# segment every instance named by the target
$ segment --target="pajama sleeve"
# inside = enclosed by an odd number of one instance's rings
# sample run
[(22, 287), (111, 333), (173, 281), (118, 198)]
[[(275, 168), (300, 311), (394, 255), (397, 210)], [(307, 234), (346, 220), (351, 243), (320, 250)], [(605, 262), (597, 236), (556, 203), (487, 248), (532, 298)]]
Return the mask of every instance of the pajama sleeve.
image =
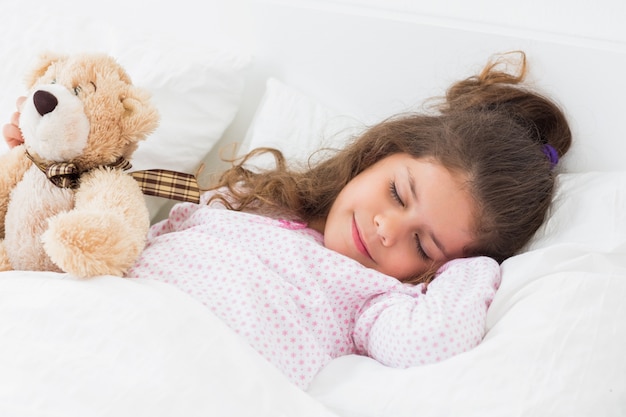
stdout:
[(369, 356), (388, 366), (401, 368), (438, 362), (471, 349), (480, 343), (485, 333), (485, 322), (487, 310), (500, 283), (500, 268), (496, 261), (486, 257), (476, 257), (451, 261), (444, 265), (437, 276), (424, 291), (424, 284), (412, 287), (410, 291), (403, 292), (397, 291), (377, 295), (366, 302), (357, 314), (353, 338), (358, 353)]

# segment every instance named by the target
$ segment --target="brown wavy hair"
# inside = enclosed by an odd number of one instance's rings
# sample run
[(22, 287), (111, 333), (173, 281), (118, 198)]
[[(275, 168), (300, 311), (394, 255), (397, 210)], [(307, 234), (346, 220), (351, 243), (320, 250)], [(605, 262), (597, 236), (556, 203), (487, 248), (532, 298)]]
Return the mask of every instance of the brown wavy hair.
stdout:
[[(541, 147), (550, 144), (561, 157), (569, 150), (573, 138), (564, 113), (554, 101), (523, 85), (527, 70), (526, 55), (520, 51), (501, 55), (489, 62), (479, 74), (455, 83), (448, 89), (445, 96), (432, 102), (430, 110), (393, 116), (369, 128), (344, 148), (321, 160), (299, 169), (289, 165), (280, 151), (270, 148), (257, 148), (233, 163), (232, 167), (224, 172), (212, 189), (227, 187), (229, 199), (219, 193), (213, 196), (234, 210), (245, 210), (260, 206), (267, 210), (288, 213), (306, 222), (325, 219), (339, 192), (354, 176), (391, 154), (406, 153), (417, 158), (433, 158), (451, 171), (463, 174), (476, 206), (473, 243), (465, 249), (465, 256), (489, 256), (500, 262), (518, 252), (529, 240), (544, 221), (552, 200), (556, 173)], [(248, 164), (256, 155), (270, 153), (276, 160), (275, 168), (262, 171), (250, 169)], [(414, 277), (406, 282), (429, 282), (433, 276), (433, 270)], [(511, 57), (518, 57), (516, 73), (505, 70)]]

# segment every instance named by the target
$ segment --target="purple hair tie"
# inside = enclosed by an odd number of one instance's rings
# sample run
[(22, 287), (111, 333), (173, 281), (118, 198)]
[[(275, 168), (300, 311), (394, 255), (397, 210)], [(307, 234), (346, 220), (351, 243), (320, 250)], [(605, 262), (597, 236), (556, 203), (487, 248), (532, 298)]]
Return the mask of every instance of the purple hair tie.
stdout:
[(553, 168), (557, 165), (559, 161), (559, 157), (558, 153), (554, 147), (549, 144), (544, 144), (542, 148), (543, 153), (544, 153), (550, 162), (551, 166), (551, 168)]

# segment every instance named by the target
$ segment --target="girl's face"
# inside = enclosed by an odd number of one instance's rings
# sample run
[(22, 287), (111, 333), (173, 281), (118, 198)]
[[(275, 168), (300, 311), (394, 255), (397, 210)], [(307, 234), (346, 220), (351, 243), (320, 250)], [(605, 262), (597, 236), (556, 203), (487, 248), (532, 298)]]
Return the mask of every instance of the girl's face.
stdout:
[(323, 228), (325, 246), (357, 261), (364, 265), (401, 280), (409, 278), (440, 266), (448, 260), (464, 256), (463, 248), (472, 242), (473, 216), (475, 209), (472, 198), (464, 187), (465, 177), (454, 174), (433, 159), (427, 158), (415, 158), (407, 154), (395, 154), (381, 160), (352, 179), (340, 193), (332, 206)]

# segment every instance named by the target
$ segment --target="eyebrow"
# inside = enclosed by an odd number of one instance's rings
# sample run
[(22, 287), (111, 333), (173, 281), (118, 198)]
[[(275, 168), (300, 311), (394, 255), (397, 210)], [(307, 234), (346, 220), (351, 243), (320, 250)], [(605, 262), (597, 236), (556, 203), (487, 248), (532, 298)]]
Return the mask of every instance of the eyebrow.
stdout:
[[(433, 233), (430, 229), (427, 232), (428, 235), (439, 250), (443, 253), (446, 258), (451, 258), (443, 245)], [(406, 166), (409, 186), (412, 195), (415, 200), (417, 200), (417, 196), (415, 186), (415, 182), (414, 177), (409, 166)]]
[(411, 193), (415, 200), (416, 199), (417, 201), (417, 197), (415, 189), (415, 184), (414, 177), (409, 166), (406, 166), (408, 181)]
[(451, 258), (448, 254), (445, 248), (442, 244), (430, 230), (429, 229), (428, 234), (434, 243), (444, 255), (447, 259), (450, 259)]

